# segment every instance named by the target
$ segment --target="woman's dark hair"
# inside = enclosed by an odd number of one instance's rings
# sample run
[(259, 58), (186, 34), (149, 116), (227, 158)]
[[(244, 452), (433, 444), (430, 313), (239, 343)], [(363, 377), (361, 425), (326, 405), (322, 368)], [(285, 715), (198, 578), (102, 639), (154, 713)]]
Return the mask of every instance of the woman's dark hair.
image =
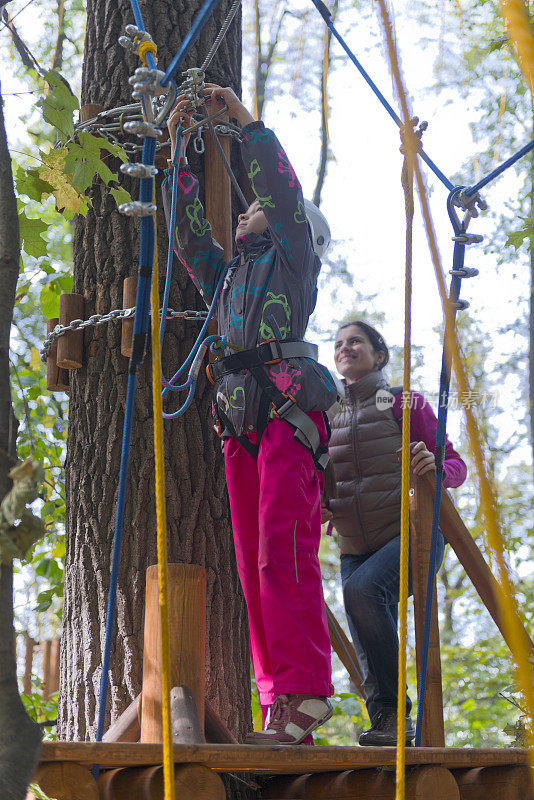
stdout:
[(384, 352), (384, 360), (380, 365), (380, 369), (384, 368), (389, 361), (389, 350), (382, 335), (373, 327), (367, 323), (360, 320), (353, 320), (345, 323), (340, 326), (339, 331), (350, 326), (356, 326), (362, 329), (369, 339), (375, 352)]

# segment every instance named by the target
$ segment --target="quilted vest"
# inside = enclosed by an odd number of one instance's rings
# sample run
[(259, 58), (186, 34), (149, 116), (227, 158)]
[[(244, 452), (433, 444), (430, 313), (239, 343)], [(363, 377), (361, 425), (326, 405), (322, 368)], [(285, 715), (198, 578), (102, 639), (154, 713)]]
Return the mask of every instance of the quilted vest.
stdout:
[(401, 446), (401, 435), (399, 425), (393, 413), (391, 403), (380, 403), (381, 390), (388, 391), (389, 387), (380, 370), (368, 374), (347, 387), (340, 410), (331, 423), (332, 433), (329, 448), (336, 476), (338, 498), (330, 500), (341, 553), (360, 554), (376, 551), (400, 533), (401, 481), (401, 466), (396, 452)]

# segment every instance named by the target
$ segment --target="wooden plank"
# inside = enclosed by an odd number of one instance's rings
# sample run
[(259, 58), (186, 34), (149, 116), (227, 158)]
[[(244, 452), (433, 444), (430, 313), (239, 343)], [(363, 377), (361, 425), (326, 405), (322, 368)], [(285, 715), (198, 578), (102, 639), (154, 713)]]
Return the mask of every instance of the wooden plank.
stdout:
[(359, 667), (358, 659), (353, 645), (350, 641), (328, 605), (325, 602), (330, 638), (332, 647), (338, 656), (353, 683), (361, 696), (366, 701), (362, 687), (362, 676)]
[[(440, 525), (446, 539), (451, 546), (484, 604), (507, 643), (510, 647), (502, 622), (499, 604), (497, 583), (479, 548), (466, 527), (447, 492), (443, 489), (441, 506)], [(426, 487), (426, 491), (433, 494), (433, 480), (428, 474), (422, 477), (421, 481)], [(534, 651), (534, 645), (522, 623), (520, 622), (529, 650)]]
[[(83, 351), (83, 343), (84, 335), (83, 330), (74, 330), (62, 336), (57, 341), (57, 366), (64, 369), (76, 369), (82, 367)], [(60, 295), (59, 308), (59, 321), (61, 325), (68, 325), (76, 319), (84, 319), (84, 308), (85, 302), (83, 296), (75, 293), (65, 293)]]
[[(223, 248), (225, 260), (231, 260), (233, 252), (231, 182), (209, 130), (204, 136), (205, 146), (204, 164), (205, 180), (205, 202), (206, 218), (210, 221), (212, 228), (212, 236)], [(226, 156), (230, 161), (230, 137), (217, 137)], [(220, 123), (228, 122), (228, 114), (220, 116)]]
[[(100, 800), (149, 800), (164, 800), (164, 788), (163, 769), (160, 765), (151, 767), (118, 769), (102, 774), (99, 779)], [(225, 789), (221, 778), (212, 770), (205, 766), (197, 765), (184, 765), (175, 767), (175, 800), (225, 800)]]
[[(47, 390), (52, 391), (68, 391), (69, 387), (69, 375), (68, 370), (61, 369), (57, 365), (57, 340), (54, 340), (48, 352), (46, 363), (46, 382)], [(46, 329), (47, 337), (59, 323), (59, 317), (48, 319)]]
[[(395, 772), (391, 770), (366, 769), (345, 771), (340, 773), (321, 773), (280, 777), (270, 780), (262, 793), (262, 798), (269, 800), (338, 800), (395, 800)], [(410, 769), (406, 777), (405, 792), (406, 800), (460, 800), (459, 790), (451, 772), (442, 766), (425, 766)]]
[[(204, 695), (206, 604), (206, 570), (198, 565), (178, 564), (168, 564), (168, 598), (171, 659), (171, 686), (187, 686), (192, 692), (202, 726), (204, 722)], [(141, 730), (141, 742), (161, 742), (163, 738), (161, 696), (161, 639), (157, 566), (147, 568), (146, 589), (146, 603), (144, 637)]]
[(53, 694), (59, 690), (59, 678), (60, 656), (60, 638), (51, 639), (50, 662), (50, 682), (49, 689), (51, 694)]
[(139, 694), (110, 726), (103, 737), (103, 742), (138, 742), (140, 735), (140, 714), (141, 694)]
[[(301, 746), (206, 745), (174, 745), (174, 759), (176, 763), (204, 763), (219, 771), (263, 772), (273, 774), (294, 774), (396, 765), (396, 749), (392, 747), (353, 747), (317, 746), (313, 748)], [(105, 768), (132, 765), (160, 765), (164, 762), (162, 744), (63, 742), (43, 742), (41, 761), (67, 761), (87, 764), (98, 763)], [(457, 768), (481, 766), (528, 765), (528, 751), (523, 749), (443, 748), (419, 748), (411, 747), (406, 749), (406, 764), (411, 765), (437, 764), (448, 768)]]
[[(426, 486), (419, 477), (410, 472), (410, 528), (412, 580), (414, 603), (417, 678), (418, 688), (420, 684), (427, 585), (429, 567), (433, 508), (433, 496), (427, 491)], [(439, 630), (438, 619), (436, 582), (434, 578), (433, 585), (433, 598), (423, 720), (421, 742), (421, 746), (445, 747)]]

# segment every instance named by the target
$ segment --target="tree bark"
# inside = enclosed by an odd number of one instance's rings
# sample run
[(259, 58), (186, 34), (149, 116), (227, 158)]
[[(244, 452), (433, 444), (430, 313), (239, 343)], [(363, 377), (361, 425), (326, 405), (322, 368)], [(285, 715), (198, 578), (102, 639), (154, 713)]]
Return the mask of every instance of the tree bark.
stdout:
[[(23, 800), (27, 787), (35, 768), (40, 746), (41, 735), (39, 726), (29, 718), (20, 699), (17, 682), (14, 647), (13, 610), (13, 572), (12, 565), (1, 564), (0, 569), (0, 796), (6, 800)], [(12, 486), (7, 473), (16, 461), (16, 440), (18, 424), (11, 406), (9, 364), (9, 343), (20, 258), (17, 208), (3, 115), (3, 102), (0, 94), (0, 284), (2, 288), (0, 295), (0, 500), (4, 497)]]
[[(530, 241), (529, 249), (530, 282), (528, 320), (528, 329), (529, 347), (528, 362), (529, 384), (529, 394), (528, 396), (529, 402), (530, 443), (532, 455), (533, 467), (534, 470), (534, 244)], [(531, 152), (529, 159), (530, 163), (530, 213), (531, 219), (534, 218), (534, 156)]]
[[(60, 738), (79, 740), (95, 738), (97, 710), (126, 389), (128, 362), (120, 353), (120, 325), (95, 328), (86, 341), (83, 367), (71, 373), (68, 449), (66, 463), (66, 549), (64, 628), (62, 639), (61, 696), (59, 722)], [(220, 442), (212, 432), (210, 419), (211, 387), (201, 374), (195, 402), (182, 418), (165, 422), (165, 458), (169, 561), (200, 564), (208, 571), (206, 697), (239, 739), (251, 724), (249, 662), (246, 611), (237, 575)], [(149, 353), (139, 372), (118, 593), (107, 719), (115, 719), (141, 690), (145, 569), (156, 560), (151, 367)], [(91, 189), (92, 207), (86, 219), (77, 220), (74, 244), (74, 291), (85, 296), (86, 316), (121, 307), (123, 278), (136, 273), (138, 262), (138, 223), (120, 215), (103, 185), (97, 181)], [(128, 4), (106, 0), (89, 0), (81, 104), (96, 103), (109, 109), (132, 101), (127, 78), (139, 63), (116, 42), (127, 24), (134, 23)], [(157, 0), (141, 5), (145, 25), (157, 44), (160, 69), (169, 64), (199, 9), (201, 0), (186, 4)], [(241, 23), (238, 15), (220, 47), (205, 79), (240, 90)], [(165, 374), (170, 376), (184, 360), (198, 332), (198, 323), (168, 322), (163, 357)], [(232, 3), (222, 0), (183, 68), (201, 64)], [(204, 307), (184, 269), (176, 266), (170, 305), (176, 309)], [(162, 288), (168, 239), (162, 210), (158, 212), (159, 273)], [(203, 185), (202, 164), (191, 148), (190, 160)], [(139, 184), (131, 182), (128, 187), (136, 198)]]

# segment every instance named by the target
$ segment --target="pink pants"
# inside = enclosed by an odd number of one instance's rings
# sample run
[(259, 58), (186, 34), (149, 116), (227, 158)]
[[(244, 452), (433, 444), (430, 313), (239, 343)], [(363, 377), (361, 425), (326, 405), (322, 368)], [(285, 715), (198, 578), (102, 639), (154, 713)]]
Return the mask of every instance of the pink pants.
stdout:
[[(285, 421), (274, 419), (269, 422), (262, 439), (257, 460), (233, 438), (225, 440), (225, 461), (238, 569), (248, 608), (252, 662), (261, 705), (269, 706), (277, 695), (290, 693), (330, 696), (334, 690), (331, 682), (330, 645), (318, 556), (320, 537), (320, 497), (318, 477), (310, 453), (293, 438), (293, 430)], [(309, 414), (323, 431), (324, 425), (320, 414)], [(255, 433), (250, 440), (256, 442)]]

